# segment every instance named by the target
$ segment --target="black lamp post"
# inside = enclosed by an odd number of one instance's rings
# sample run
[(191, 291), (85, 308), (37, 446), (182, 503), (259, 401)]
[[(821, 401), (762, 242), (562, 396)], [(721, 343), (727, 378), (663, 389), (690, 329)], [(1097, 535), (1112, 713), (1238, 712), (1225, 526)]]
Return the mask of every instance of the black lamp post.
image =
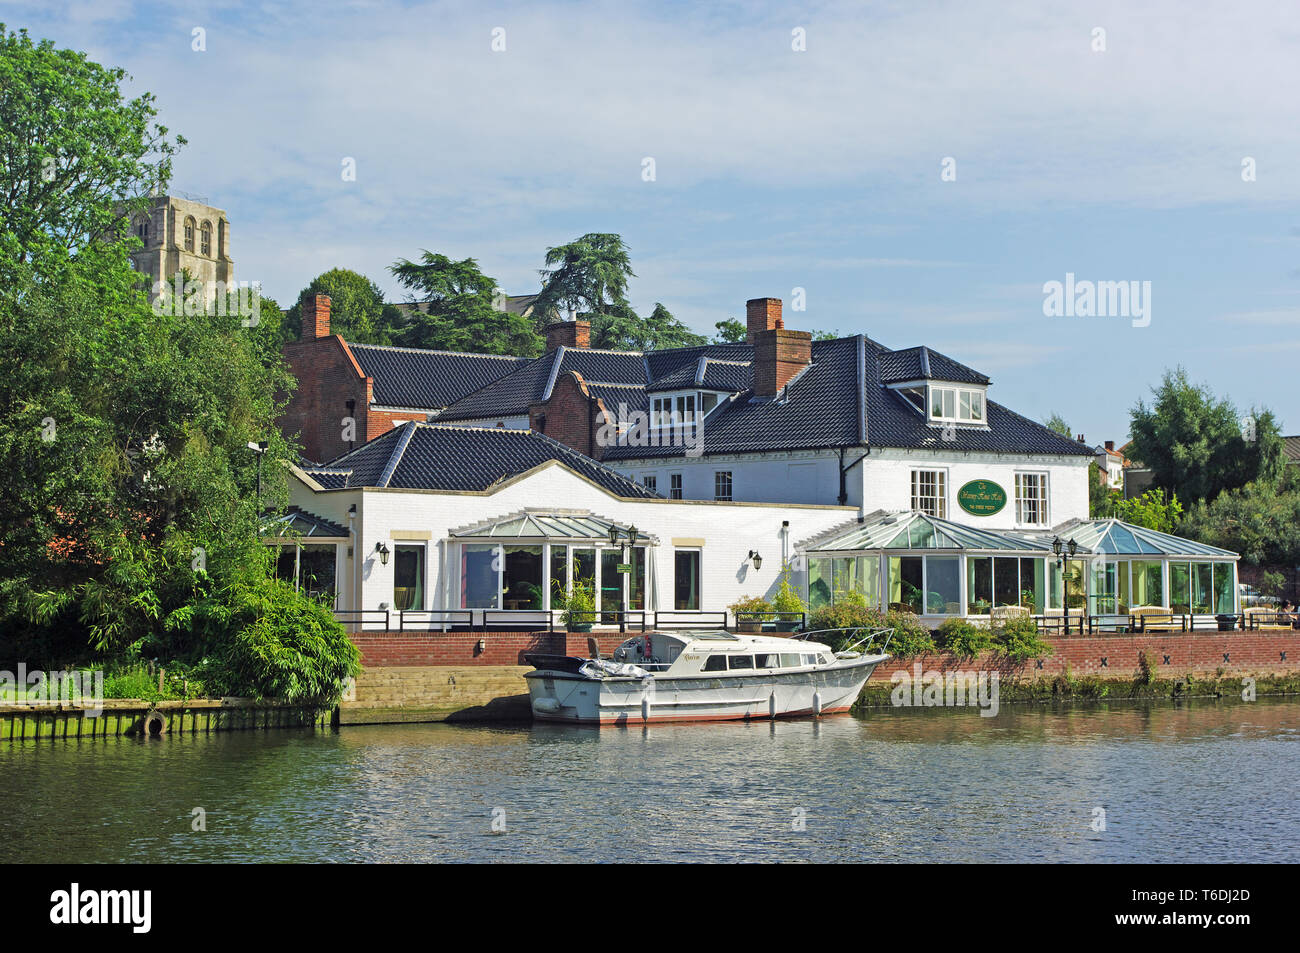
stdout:
[[(1077, 551), (1077, 542), (1072, 538), (1063, 544), (1059, 536), (1054, 536), (1052, 544), (1052, 549), (1057, 558), (1062, 580), (1062, 599), (1064, 634), (1069, 635), (1068, 614), (1068, 591), (1066, 571), (1066, 556), (1073, 558)], [(1081, 621), (1081, 634), (1083, 629)]]
[(258, 510), (260, 513), (261, 507), (262, 485), (262, 460), (269, 445), (268, 441), (263, 440), (261, 441), (249, 441), (247, 445), (249, 449), (257, 454), (257, 500)]

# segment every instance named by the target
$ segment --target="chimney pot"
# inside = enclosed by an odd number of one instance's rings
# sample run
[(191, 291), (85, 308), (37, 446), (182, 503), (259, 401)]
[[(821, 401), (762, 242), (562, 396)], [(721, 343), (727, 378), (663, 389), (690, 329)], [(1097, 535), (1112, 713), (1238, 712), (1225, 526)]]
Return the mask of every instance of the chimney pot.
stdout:
[(546, 329), (546, 348), (548, 352), (553, 351), (562, 346), (574, 348), (588, 348), (590, 337), (590, 322), (583, 320), (572, 320), (550, 324)]
[(782, 320), (782, 300), (778, 298), (757, 298), (748, 300), (746, 304), (747, 322), (747, 343), (754, 344), (757, 336), (760, 332), (773, 330), (784, 326)]
[(331, 300), (329, 296), (320, 294), (303, 298), (301, 305), (301, 340), (307, 341), (328, 337), (330, 333), (330, 318)]

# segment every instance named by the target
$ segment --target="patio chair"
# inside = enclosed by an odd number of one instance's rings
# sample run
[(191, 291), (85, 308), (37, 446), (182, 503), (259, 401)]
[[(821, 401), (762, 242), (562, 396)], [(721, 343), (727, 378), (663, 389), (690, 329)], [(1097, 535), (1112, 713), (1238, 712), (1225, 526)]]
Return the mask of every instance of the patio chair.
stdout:
[(1281, 620), (1276, 609), (1272, 607), (1251, 607), (1243, 610), (1246, 628), (1255, 631), (1292, 631), (1292, 624), (1288, 621)]
[(1129, 609), (1128, 614), (1136, 618), (1135, 631), (1143, 631), (1149, 633), (1160, 633), (1179, 632), (1183, 631), (1182, 621), (1170, 610), (1160, 606), (1135, 606)]

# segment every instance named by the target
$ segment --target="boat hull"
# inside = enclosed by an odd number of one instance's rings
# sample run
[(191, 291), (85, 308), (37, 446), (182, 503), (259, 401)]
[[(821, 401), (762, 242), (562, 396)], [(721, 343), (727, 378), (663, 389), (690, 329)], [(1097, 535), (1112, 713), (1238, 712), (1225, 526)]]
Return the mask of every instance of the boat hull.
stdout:
[(634, 725), (658, 723), (757, 720), (847, 713), (882, 656), (806, 671), (770, 672), (714, 677), (696, 675), (675, 677), (661, 676), (648, 678), (616, 677), (594, 678), (553, 669), (542, 669), (527, 674), (534, 719), (541, 721), (597, 725)]

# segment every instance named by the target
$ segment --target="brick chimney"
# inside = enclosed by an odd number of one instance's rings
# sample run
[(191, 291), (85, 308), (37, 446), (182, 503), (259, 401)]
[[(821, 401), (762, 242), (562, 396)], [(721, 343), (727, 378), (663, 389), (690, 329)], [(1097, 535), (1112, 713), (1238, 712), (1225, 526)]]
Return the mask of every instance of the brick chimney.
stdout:
[(1104, 446), (1107, 451), (1114, 451), (1114, 440), (1108, 440), (1104, 442)]
[(782, 300), (778, 298), (757, 298), (746, 301), (747, 321), (747, 343), (754, 344), (758, 333), (782, 327)]
[(301, 340), (306, 341), (314, 340), (330, 336), (330, 318), (331, 300), (327, 295), (317, 294), (303, 299), (301, 303)]
[(550, 352), (562, 346), (573, 348), (589, 348), (590, 322), (583, 320), (573, 320), (550, 324), (546, 329), (546, 350)]
[[(811, 362), (811, 332), (792, 330), (779, 326), (780, 320), (778, 316), (778, 327), (757, 332), (754, 338), (753, 377), (755, 395), (773, 397), (780, 393), (784, 385)], [(775, 302), (779, 313), (780, 303), (779, 299), (759, 299)]]

